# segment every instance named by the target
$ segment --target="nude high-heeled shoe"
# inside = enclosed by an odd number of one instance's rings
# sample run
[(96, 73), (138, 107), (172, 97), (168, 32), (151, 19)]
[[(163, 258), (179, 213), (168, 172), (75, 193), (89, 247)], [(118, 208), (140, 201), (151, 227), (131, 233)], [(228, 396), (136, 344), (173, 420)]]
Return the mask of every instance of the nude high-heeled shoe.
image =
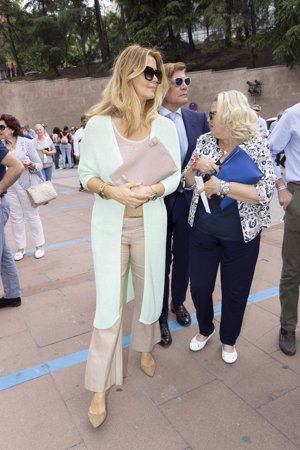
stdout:
[(91, 424), (94, 428), (96, 428), (103, 424), (107, 416), (106, 403), (106, 392), (102, 392), (98, 393), (95, 393), (92, 399), (88, 413), (88, 417)]
[(155, 373), (156, 367), (156, 363), (151, 353), (149, 352), (142, 352), (141, 355), (141, 359), (140, 366), (141, 364), (141, 369), (144, 373), (150, 377), (153, 377)]

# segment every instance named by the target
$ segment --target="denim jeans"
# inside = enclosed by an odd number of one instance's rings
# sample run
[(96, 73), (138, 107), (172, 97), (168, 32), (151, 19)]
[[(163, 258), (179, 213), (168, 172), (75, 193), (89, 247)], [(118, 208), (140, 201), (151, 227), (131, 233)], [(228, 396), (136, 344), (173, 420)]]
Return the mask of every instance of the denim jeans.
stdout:
[(16, 298), (20, 296), (20, 287), (19, 280), (14, 259), (12, 253), (7, 244), (5, 235), (4, 228), (9, 216), (9, 205), (7, 200), (4, 196), (0, 200), (0, 245), (1, 267), (1, 275), (5, 298)]
[(69, 168), (72, 168), (72, 163), (71, 152), (71, 148), (72, 150), (71, 144), (61, 144), (62, 162), (62, 167), (65, 168), (66, 166), (66, 159), (68, 160)]
[(56, 152), (54, 158), (55, 168), (58, 169), (59, 169), (59, 162), (60, 152), (61, 154), (60, 150), (60, 146), (59, 144), (55, 144), (55, 148)]
[(52, 178), (52, 166), (44, 168), (43, 167), (43, 172), (45, 180), (46, 181), (51, 180)]

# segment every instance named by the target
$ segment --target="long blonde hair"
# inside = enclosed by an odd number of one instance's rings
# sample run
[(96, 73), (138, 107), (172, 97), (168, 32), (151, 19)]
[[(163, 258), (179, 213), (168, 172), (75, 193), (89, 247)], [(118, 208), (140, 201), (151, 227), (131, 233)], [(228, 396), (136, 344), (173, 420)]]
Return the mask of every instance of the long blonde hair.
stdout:
[[(152, 121), (157, 117), (157, 110), (168, 88), (168, 84), (160, 52), (154, 49), (142, 47), (138, 44), (134, 44), (123, 50), (116, 60), (114, 67), (113, 74), (104, 91), (103, 96), (103, 100), (88, 111), (87, 116), (89, 118), (95, 115), (109, 115), (122, 118), (126, 124), (126, 135), (129, 136), (143, 124), (150, 129)], [(157, 67), (162, 73), (162, 83), (158, 84), (154, 98), (147, 101), (144, 109), (142, 109), (142, 105), (133, 85), (132, 80), (143, 72), (147, 64), (147, 60), (148, 56), (152, 56), (156, 60)]]
[(242, 141), (246, 141), (252, 138), (255, 138), (259, 136), (259, 132), (256, 125), (257, 117), (256, 113), (252, 110), (246, 97), (242, 92), (235, 90), (231, 90), (229, 91), (224, 91), (219, 93), (215, 99), (217, 103), (217, 113), (218, 121), (230, 130), (232, 138), (237, 139)]

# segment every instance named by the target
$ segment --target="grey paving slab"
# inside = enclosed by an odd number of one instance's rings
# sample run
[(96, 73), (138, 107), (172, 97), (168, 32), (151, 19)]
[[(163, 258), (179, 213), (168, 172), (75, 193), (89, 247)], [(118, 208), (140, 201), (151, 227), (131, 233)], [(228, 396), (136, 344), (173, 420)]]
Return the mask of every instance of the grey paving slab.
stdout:
[[(146, 391), (148, 396), (158, 405), (162, 404), (170, 399), (175, 398), (200, 386), (208, 383), (215, 379), (214, 375), (207, 371), (205, 367), (200, 366), (197, 360), (191, 359), (190, 351), (187, 348), (183, 351), (174, 344), (171, 351), (164, 349), (157, 345), (153, 353), (157, 362), (157, 371), (154, 379), (147, 379), (141, 371), (139, 365), (139, 359), (136, 352), (130, 352), (129, 357), (128, 372), (131, 377), (136, 380), (140, 388)], [(177, 369), (170, 370), (172, 367)]]
[(0, 340), (0, 376), (6, 376), (12, 373), (14, 373), (25, 368), (35, 366), (41, 362), (39, 351), (29, 331), (25, 330), (8, 336)]
[(1, 311), (1, 316), (0, 325), (1, 323), (0, 332), (0, 340), (7, 336), (18, 333), (19, 332), (26, 331), (27, 327), (22, 314), (19, 309), (15, 308), (11, 309), (8, 308)]
[(78, 286), (68, 286), (63, 289), (60, 289), (44, 292), (42, 296), (39, 294), (31, 296), (29, 301), (23, 306), (23, 311), (24, 317), (38, 346), (44, 346), (90, 331), (94, 313), (92, 311), (93, 300), (89, 306), (87, 297), (87, 301), (81, 301), (82, 298), (77, 296), (78, 290)]
[(193, 450), (214, 450), (219, 449), (226, 450), (239, 449), (288, 450), (296, 449), (295, 445), (266, 420), (247, 405), (231, 390), (218, 381), (214, 381), (209, 384), (201, 387), (181, 397), (162, 405), (161, 410), (168, 419)]
[(300, 388), (292, 390), (274, 401), (260, 408), (259, 412), (273, 424), (282, 434), (286, 436), (299, 448), (300, 446), (300, 431), (299, 427), (300, 417)]
[[(254, 367), (233, 383), (230, 384), (231, 389), (235, 392), (249, 405), (255, 408), (272, 403), (275, 399), (285, 398), (286, 394), (294, 392), (300, 384), (300, 376), (293, 371), (288, 369), (287, 366), (275, 361), (271, 361), (271, 362)], [(298, 416), (300, 420), (300, 404), (299, 406)]]
[[(84, 387), (84, 383), (85, 365), (81, 364), (74, 367), (68, 368), (52, 374), (52, 377), (57, 389), (64, 401), (68, 401), (75, 398), (79, 397), (83, 398), (88, 396), (88, 395)], [(83, 415), (87, 413), (87, 410), (82, 410)]]
[(90, 399), (90, 396), (85, 395), (79, 396), (67, 402), (67, 405), (73, 418), (88, 449), (93, 450), (150, 450), (154, 449), (165, 450), (185, 450), (188, 446), (186, 441), (182, 438), (178, 432), (160, 411), (156, 407), (146, 393), (137, 386), (133, 378), (129, 378), (121, 389), (112, 388), (108, 396), (108, 409), (109, 413), (107, 418), (100, 430), (91, 430), (86, 413)]
[(82, 439), (77, 430), (69, 413), (57, 392), (53, 383), (50, 377), (47, 376), (23, 385), (18, 386), (7, 391), (1, 392), (0, 413), (1, 421), (1, 449), (6, 450), (64, 450), (78, 444), (82, 443)]
[(256, 304), (252, 304), (247, 306), (242, 327), (242, 336), (249, 341), (254, 343), (271, 330), (272, 330), (277, 326), (278, 328), (278, 317), (268, 311), (261, 308)]

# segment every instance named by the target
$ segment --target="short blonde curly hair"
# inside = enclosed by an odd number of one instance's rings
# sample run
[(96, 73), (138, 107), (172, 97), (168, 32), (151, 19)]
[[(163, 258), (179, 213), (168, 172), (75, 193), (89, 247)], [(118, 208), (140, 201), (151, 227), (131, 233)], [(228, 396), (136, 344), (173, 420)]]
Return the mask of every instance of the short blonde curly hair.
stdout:
[(235, 90), (228, 91), (219, 92), (214, 100), (218, 103), (216, 108), (218, 121), (228, 129), (229, 129), (232, 138), (244, 141), (254, 138), (259, 137), (259, 132), (256, 125), (257, 115), (250, 106), (246, 97), (242, 92)]

